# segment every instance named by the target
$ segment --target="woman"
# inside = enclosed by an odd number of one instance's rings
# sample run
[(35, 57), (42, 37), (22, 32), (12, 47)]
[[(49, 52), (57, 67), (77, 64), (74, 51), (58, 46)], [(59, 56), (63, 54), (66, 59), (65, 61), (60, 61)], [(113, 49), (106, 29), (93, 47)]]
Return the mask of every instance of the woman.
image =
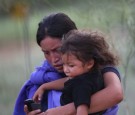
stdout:
[[(59, 82), (61, 88), (62, 87), (66, 78), (65, 78), (62, 79), (59, 78), (64, 77), (63, 73), (63, 69), (62, 65), (61, 56), (59, 52), (59, 48), (61, 47), (61, 42), (62, 36), (71, 30), (76, 29), (77, 29), (76, 26), (72, 20), (66, 15), (62, 13), (58, 13), (56, 14), (52, 14), (47, 17), (44, 18), (43, 21), (40, 22), (39, 25), (37, 33), (37, 42), (44, 54), (46, 59), (45, 63), (47, 63), (47, 68), (48, 66), (52, 69), (49, 71), (44, 71), (44, 69), (41, 71), (45, 74), (42, 75), (48, 75), (49, 78), (53, 77), (51, 76), (53, 75), (49, 76), (49, 75), (51, 72), (57, 76), (56, 79), (53, 79), (49, 81), (60, 79), (61, 80), (54, 81), (57, 82)], [(123, 98), (123, 94), (121, 84), (119, 78), (116, 73), (118, 73), (117, 69), (113, 67), (105, 67), (103, 75), (105, 84), (105, 88), (102, 90), (91, 96), (91, 106), (89, 109), (89, 113), (91, 113), (101, 111), (108, 108), (111, 108), (107, 110), (105, 114), (113, 115), (113, 112), (118, 110), (118, 106), (113, 106), (120, 102)], [(72, 115), (76, 113), (75, 108), (73, 103), (71, 103), (67, 105), (61, 107), (57, 107), (55, 106), (60, 105), (59, 100), (58, 101), (60, 95), (58, 93), (51, 91), (49, 91), (48, 96), (49, 99), (54, 93), (55, 97), (54, 99), (47, 100), (50, 102), (51, 101), (58, 103), (56, 105), (52, 105), (48, 104), (48, 106), (51, 106), (46, 108), (50, 108), (55, 107), (55, 108), (47, 110), (45, 114), (50, 115), (60, 115), (58, 114), (65, 115)], [(27, 107), (25, 106), (24, 108), (27, 115), (40, 115), (40, 110), (37, 110), (30, 112), (27, 111)], [(37, 89), (42, 83), (41, 84), (37, 84), (39, 85), (35, 88)], [(40, 67), (45, 69), (44, 65)], [(41, 115), (44, 115), (44, 113), (41, 113)], [(31, 98), (33, 95), (32, 93)], [(57, 96), (58, 96), (58, 98), (56, 98)]]

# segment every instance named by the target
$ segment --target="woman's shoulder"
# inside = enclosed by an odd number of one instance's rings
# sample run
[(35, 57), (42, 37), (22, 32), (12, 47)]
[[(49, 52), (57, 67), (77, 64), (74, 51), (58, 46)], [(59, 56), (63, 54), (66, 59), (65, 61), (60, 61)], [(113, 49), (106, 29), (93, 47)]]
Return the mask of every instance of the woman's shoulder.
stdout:
[(102, 75), (105, 73), (110, 72), (114, 72), (121, 80), (120, 75), (120, 74), (117, 67), (108, 65), (108, 66), (103, 67), (101, 70)]

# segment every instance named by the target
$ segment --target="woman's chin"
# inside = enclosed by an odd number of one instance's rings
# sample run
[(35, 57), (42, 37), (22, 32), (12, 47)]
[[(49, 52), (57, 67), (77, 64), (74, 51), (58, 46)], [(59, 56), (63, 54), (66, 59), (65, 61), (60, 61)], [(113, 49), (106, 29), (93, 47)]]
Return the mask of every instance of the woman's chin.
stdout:
[(58, 72), (62, 73), (63, 71), (63, 69), (58, 69), (60, 70), (57, 69)]
[(57, 67), (55, 68), (58, 72), (62, 73), (60, 72), (63, 72), (63, 67)]

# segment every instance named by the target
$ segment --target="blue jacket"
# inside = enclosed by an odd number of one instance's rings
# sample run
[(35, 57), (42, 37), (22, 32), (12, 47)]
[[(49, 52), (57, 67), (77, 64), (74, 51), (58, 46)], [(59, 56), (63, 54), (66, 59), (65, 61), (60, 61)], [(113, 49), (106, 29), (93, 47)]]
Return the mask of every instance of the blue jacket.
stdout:
[[(62, 78), (61, 74), (60, 74), (46, 61), (45, 60), (43, 64), (41, 67), (35, 68), (37, 69), (33, 72), (32, 73), (29, 80), (26, 81), (22, 87), (18, 95), (15, 105), (13, 115), (25, 115), (24, 108), (24, 100), (29, 99), (27, 98), (32, 98), (34, 94), (38, 87), (44, 83), (46, 83), (57, 79)], [(44, 109), (47, 108), (51, 108), (55, 107), (60, 106), (60, 102), (59, 100), (61, 93), (60, 91), (56, 91), (52, 90), (48, 92), (47, 91), (41, 103)]]

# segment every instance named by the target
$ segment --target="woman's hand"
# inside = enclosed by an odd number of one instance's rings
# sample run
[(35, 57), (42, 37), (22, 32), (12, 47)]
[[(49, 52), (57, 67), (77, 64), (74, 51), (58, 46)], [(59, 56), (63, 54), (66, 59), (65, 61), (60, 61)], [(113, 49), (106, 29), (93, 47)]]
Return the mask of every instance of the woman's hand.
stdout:
[(61, 115), (59, 114), (64, 115), (76, 115), (74, 114), (69, 114), (69, 110), (68, 112), (66, 111), (63, 110), (65, 109), (60, 107), (49, 109), (46, 111), (41, 113), (41, 111), (40, 110), (36, 110), (29, 112), (27, 109), (27, 105), (26, 107), (25, 105), (24, 110), (26, 114), (27, 115)]
[(40, 109), (29, 112), (28, 109), (27, 105), (24, 106), (24, 111), (26, 114), (27, 115), (44, 115), (44, 112), (42, 112), (42, 114)]

